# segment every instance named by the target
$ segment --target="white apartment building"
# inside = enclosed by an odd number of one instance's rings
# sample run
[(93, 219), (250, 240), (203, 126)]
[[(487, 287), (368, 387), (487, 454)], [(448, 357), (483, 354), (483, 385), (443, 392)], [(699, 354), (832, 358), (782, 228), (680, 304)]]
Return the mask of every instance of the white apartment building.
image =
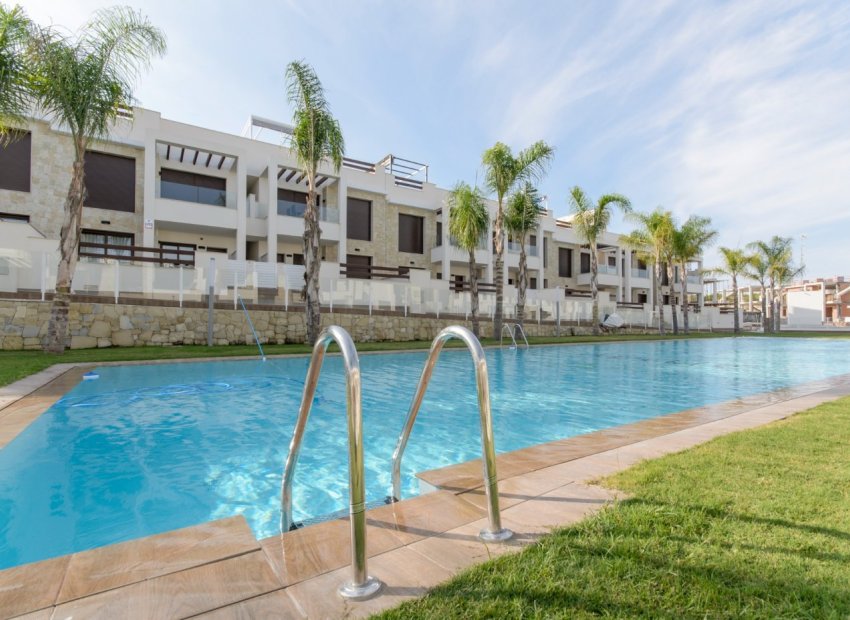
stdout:
[[(210, 257), (269, 266), (301, 263), (306, 181), (287, 145), (291, 126), (252, 116), (239, 136), (162, 118), (158, 112), (136, 107), (118, 120), (108, 140), (94, 144), (86, 159), (87, 198), (83, 215), (80, 253), (82, 261), (115, 259), (190, 267), (207, 263)], [(319, 174), (322, 273), (341, 278), (376, 278), (428, 280), (434, 286), (460, 290), (468, 277), (467, 253), (456, 246), (448, 234), (446, 199), (449, 192), (430, 181), (428, 166), (390, 155), (375, 163), (346, 158), (339, 172), (324, 164)], [(0, 230), (0, 244), (13, 244), (21, 249), (50, 247), (58, 239), (72, 159), (72, 144), (63, 128), (44, 120), (32, 120), (23, 139), (0, 149)], [(562, 289), (564, 297), (587, 295), (590, 287), (590, 257), (588, 248), (579, 240), (568, 216), (557, 218), (547, 209), (527, 246), (530, 289)], [(621, 243), (619, 234), (606, 231), (599, 246), (599, 286), (612, 302), (653, 305), (652, 269)], [(475, 254), (482, 282), (493, 283), (492, 230)], [(505, 255), (508, 288), (518, 277), (519, 245), (509, 239)], [(697, 263), (687, 276), (690, 302), (702, 305), (704, 292)], [(496, 203), (487, 202), (494, 218)]]

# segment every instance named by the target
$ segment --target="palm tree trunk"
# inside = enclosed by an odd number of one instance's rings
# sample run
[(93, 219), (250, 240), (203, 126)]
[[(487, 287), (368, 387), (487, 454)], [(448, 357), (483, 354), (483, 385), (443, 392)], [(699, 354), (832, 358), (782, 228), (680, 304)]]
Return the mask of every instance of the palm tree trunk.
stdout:
[(686, 264), (681, 262), (680, 267), (680, 271), (682, 279), (681, 284), (681, 299), (683, 319), (683, 333), (688, 335), (689, 331), (688, 301), (687, 292), (687, 285)]
[(775, 288), (775, 282), (772, 276), (769, 280), (768, 297), (768, 301), (769, 317), (767, 321), (768, 332), (774, 332), (775, 310), (774, 306), (775, 294), (774, 295)]
[(654, 285), (655, 291), (655, 301), (659, 311), (659, 335), (665, 335), (664, 312), (664, 308), (661, 285), (663, 267), (659, 257), (655, 256), (655, 281)]
[(740, 330), (739, 313), (739, 304), (738, 293), (737, 276), (733, 275), (732, 279), (733, 297), (733, 308), (734, 312), (733, 325), (733, 331), (736, 335)]
[(672, 319), (673, 335), (678, 334), (679, 330), (678, 325), (678, 320), (675, 297), (674, 270), (672, 260), (666, 264), (668, 276), (669, 295), (670, 301)]
[(781, 294), (774, 293), (774, 320), (774, 331), (778, 333), (781, 331), (781, 317), (782, 301)]
[(478, 287), (478, 282), (475, 258), (475, 249), (470, 249), (469, 254), (470, 292), (470, 300), (472, 324), (472, 330), (474, 335), (478, 338), (480, 337), (480, 328), (478, 312), (479, 312)]
[(763, 332), (768, 332), (770, 331), (768, 323), (767, 311), (767, 307), (766, 288), (764, 282), (760, 282), (761, 286), (761, 292), (760, 297), (762, 317)]
[(591, 278), (590, 282), (591, 286), (592, 306), (592, 332), (595, 336), (600, 334), (599, 317), (598, 286), (598, 268), (597, 247), (595, 242), (590, 244), (590, 256)]
[(316, 194), (314, 188), (315, 173), (308, 175), (308, 197), (304, 217), (303, 251), (305, 271), (304, 275), (305, 283), (306, 337), (307, 344), (313, 345), (318, 337), (321, 327), (319, 287), (320, 260), (319, 255), (321, 232), (318, 219), (318, 208), (316, 204)]
[(526, 300), (527, 280), (527, 262), (525, 240), (525, 234), (522, 234), (520, 241), (520, 255), (519, 264), (518, 287), (518, 293), (516, 309), (516, 320), (520, 326), (524, 326), (524, 309)]
[(504, 219), (503, 212), (503, 197), (499, 195), (497, 214), (494, 224), (495, 248), (494, 273), (496, 289), (496, 305), (494, 313), (494, 338), (498, 338), (502, 331), (503, 315), (504, 275), (504, 238), (503, 223)]
[(56, 289), (52, 303), (47, 336), (43, 351), (60, 354), (65, 351), (68, 329), (71, 285), (78, 258), (78, 253), (82, 208), (85, 197), (84, 170), (84, 162), (80, 154), (86, 152), (84, 148), (76, 150), (78, 154), (73, 165), (72, 177), (64, 207), (64, 214), (59, 243), (60, 257), (57, 268)]

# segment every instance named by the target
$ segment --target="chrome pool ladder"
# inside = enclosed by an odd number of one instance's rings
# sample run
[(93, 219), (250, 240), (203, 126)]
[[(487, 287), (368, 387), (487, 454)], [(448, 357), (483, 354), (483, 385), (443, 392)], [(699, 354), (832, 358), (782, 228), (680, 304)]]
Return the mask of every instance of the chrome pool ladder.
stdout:
[(524, 341), (526, 349), (529, 348), (529, 343), (523, 328), (521, 324), (517, 323), (511, 324), (507, 323), (502, 326), (502, 333), (500, 333), (500, 347), (501, 347), (505, 330), (507, 330), (513, 344), (510, 348), (517, 349), (518, 347), (517, 341), (514, 334), (518, 331)]
[(314, 346), (306, 379), (297, 421), (293, 433), (285, 466), (281, 494), (281, 533), (287, 533), (292, 527), (292, 484), (306, 426), (309, 417), (326, 350), (332, 340), (340, 346), (344, 364), (346, 380), (347, 420), (349, 442), (349, 487), (352, 569), (352, 581), (343, 583), (338, 589), (339, 594), (347, 599), (362, 600), (371, 597), (381, 589), (383, 583), (368, 574), (366, 552), (365, 485), (364, 472), (360, 366), (355, 346), (347, 331), (337, 326), (330, 326), (321, 332)]
[(392, 459), (392, 501), (399, 501), (401, 497), (401, 461), (417, 415), (421, 405), (435, 365), (445, 342), (451, 339), (460, 339), (465, 343), (472, 356), (475, 368), (481, 429), (483, 472), (490, 528), (482, 529), (479, 535), (484, 541), (501, 541), (509, 539), (513, 534), (510, 530), (502, 527), (500, 512), (488, 375), (485, 355), (480, 343), (471, 331), (461, 326), (449, 326), (442, 330), (433, 341), (403, 428), (398, 440)]

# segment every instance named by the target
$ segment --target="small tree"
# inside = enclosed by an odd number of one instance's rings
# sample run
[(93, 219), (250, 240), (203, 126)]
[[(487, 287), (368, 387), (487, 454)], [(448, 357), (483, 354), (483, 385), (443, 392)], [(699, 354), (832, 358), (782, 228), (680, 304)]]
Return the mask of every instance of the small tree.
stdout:
[(302, 61), (294, 61), (287, 66), (286, 74), (288, 101), (295, 107), (292, 149), (300, 166), (306, 177), (308, 193), (304, 217), (303, 247), (305, 274), (305, 299), (307, 334), (307, 343), (314, 344), (320, 332), (320, 309), (319, 286), (320, 260), (319, 254), (321, 235), (317, 201), (316, 180), (319, 164), (325, 160), (330, 160), (336, 172), (340, 169), (345, 149), (343, 135), (338, 121), (332, 116), (320, 81), (312, 67)]
[(107, 136), (120, 108), (133, 103), (133, 88), (142, 69), (148, 66), (153, 57), (164, 55), (166, 47), (165, 36), (140, 13), (124, 6), (98, 11), (90, 22), (74, 37), (66, 36), (55, 30), (42, 30), (34, 40), (34, 95), (41, 110), (66, 127), (70, 133), (74, 149), (72, 176), (64, 207), (64, 216), (60, 234), (60, 257), (57, 269), (56, 290), (52, 305), (45, 351), (60, 353), (65, 350), (71, 286), (77, 260), (82, 210), (86, 195), (84, 172), (85, 155), (92, 141)]
[(494, 335), (501, 334), (503, 318), (504, 270), (504, 199), (518, 182), (539, 180), (546, 170), (554, 155), (554, 149), (541, 140), (514, 156), (508, 145), (498, 142), (483, 153), (482, 160), (485, 170), (485, 178), (487, 190), (497, 195), (497, 212), (494, 224), (494, 238), (495, 248), (494, 265), (496, 292), (496, 305), (494, 315)]
[(30, 92), (30, 74), (27, 63), (26, 54), (31, 38), (32, 26), (21, 7), (15, 6), (10, 9), (0, 3), (0, 147), (16, 137), (14, 129), (24, 124), (24, 117), (31, 102)]
[(717, 231), (710, 229), (711, 219), (706, 217), (690, 216), (681, 227), (673, 230), (672, 239), (672, 256), (679, 266), (681, 277), (681, 299), (683, 315), (683, 330), (685, 334), (689, 334), (689, 315), (687, 285), (687, 263), (702, 255), (706, 248), (717, 237)]
[(767, 313), (767, 286), (768, 274), (770, 267), (765, 256), (759, 250), (758, 246), (759, 242), (748, 244), (747, 248), (756, 251), (750, 258), (749, 264), (744, 273), (745, 276), (758, 282), (761, 288), (760, 295), (760, 300), (762, 319), (762, 328), (765, 333), (771, 331), (771, 328)]
[(630, 202), (625, 196), (615, 193), (602, 195), (594, 204), (579, 186), (574, 186), (570, 193), (570, 203), (575, 216), (573, 222), (578, 236), (589, 244), (590, 253), (592, 312), (593, 333), (597, 336), (600, 332), (598, 293), (598, 241), (609, 225), (613, 209), (617, 207), (624, 212), (629, 212), (631, 208)]
[(459, 247), (466, 250), (469, 256), (469, 267), (470, 287), (472, 330), (476, 337), (480, 337), (478, 285), (477, 268), (475, 258), (475, 251), (483, 235), (485, 235), (489, 225), (489, 216), (484, 199), (477, 187), (473, 188), (464, 182), (458, 182), (450, 193), (447, 200), (449, 211), (449, 233), (455, 240)]
[(733, 325), (733, 330), (736, 334), (740, 332), (740, 326), (738, 290), (738, 277), (746, 272), (752, 258), (739, 249), (732, 249), (724, 247), (719, 247), (723, 264), (714, 270), (715, 273), (726, 275), (731, 277), (732, 285), (734, 314)]
[(529, 234), (537, 229), (540, 217), (542, 201), (532, 183), (526, 182), (523, 187), (509, 198), (505, 222), (506, 228), (520, 242), (520, 250), (518, 284), (518, 293), (516, 309), (517, 320), (520, 326), (524, 326), (524, 312), (528, 282), (526, 242)]
[(621, 238), (624, 244), (642, 253), (654, 266), (654, 298), (659, 310), (659, 335), (665, 335), (664, 314), (664, 306), (661, 291), (662, 271), (664, 263), (664, 257), (668, 254), (672, 239), (673, 221), (671, 213), (659, 207), (650, 213), (631, 212), (626, 217), (639, 224), (640, 228)]

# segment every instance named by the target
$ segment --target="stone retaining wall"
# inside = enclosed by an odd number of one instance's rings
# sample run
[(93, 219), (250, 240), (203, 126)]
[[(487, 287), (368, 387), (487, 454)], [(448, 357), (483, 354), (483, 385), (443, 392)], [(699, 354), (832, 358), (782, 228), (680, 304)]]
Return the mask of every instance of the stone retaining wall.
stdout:
[[(70, 307), (70, 347), (75, 349), (120, 346), (207, 344), (207, 308), (75, 302)], [(371, 316), (364, 313), (323, 311), (322, 325), (336, 324), (349, 331), (356, 342), (430, 340), (444, 327), (451, 324), (472, 325), (461, 317), (404, 316), (396, 313), (376, 313)], [(39, 349), (46, 334), (51, 302), (0, 300), (0, 348), (7, 350)], [(294, 308), (288, 312), (253, 308), (248, 311), (262, 343), (304, 343), (306, 335), (305, 316), (302, 308)], [(216, 309), (214, 313), (214, 345), (253, 344), (253, 338), (242, 310)], [(551, 323), (539, 325), (528, 321), (526, 331), (529, 336), (555, 335), (556, 326)], [(562, 326), (560, 334), (588, 333), (590, 328)], [(493, 324), (482, 320), (482, 330), (488, 336)]]

